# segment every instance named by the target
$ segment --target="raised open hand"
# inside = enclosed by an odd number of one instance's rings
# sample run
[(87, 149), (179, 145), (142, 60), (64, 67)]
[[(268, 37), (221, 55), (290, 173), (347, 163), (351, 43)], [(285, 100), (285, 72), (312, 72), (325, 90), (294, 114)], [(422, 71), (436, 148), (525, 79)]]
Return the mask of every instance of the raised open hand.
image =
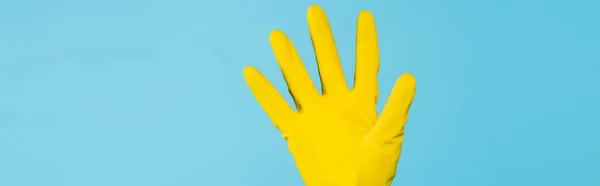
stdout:
[(379, 68), (379, 55), (376, 30), (372, 14), (366, 10), (359, 13), (357, 27), (355, 84), (353, 89), (349, 89), (345, 80), (329, 23), (324, 12), (320, 7), (314, 5), (308, 8), (308, 24), (313, 45), (316, 54), (323, 95), (320, 95), (312, 81), (293, 45), (284, 33), (278, 30), (272, 32), (270, 38), (271, 45), (298, 111), (294, 111), (275, 88), (259, 71), (252, 67), (245, 67), (244, 77), (256, 98), (278, 129), (282, 132), (306, 185), (311, 186), (385, 186), (390, 185), (395, 175), (397, 162), (400, 156), (404, 133), (404, 126), (407, 120), (407, 114), (415, 93), (416, 83), (414, 77), (408, 73), (401, 76), (396, 83), (381, 115), (377, 115), (376, 106), (378, 95), (377, 75)]

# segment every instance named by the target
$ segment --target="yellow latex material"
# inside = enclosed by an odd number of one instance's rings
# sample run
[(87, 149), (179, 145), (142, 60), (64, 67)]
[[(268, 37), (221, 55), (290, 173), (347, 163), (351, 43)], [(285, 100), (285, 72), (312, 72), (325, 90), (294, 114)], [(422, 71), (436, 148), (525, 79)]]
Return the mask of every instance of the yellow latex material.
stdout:
[(370, 11), (361, 11), (358, 17), (357, 29), (355, 86), (351, 91), (346, 83), (329, 23), (324, 12), (320, 7), (314, 5), (308, 8), (308, 24), (317, 60), (322, 87), (323, 95), (319, 94), (291, 42), (283, 32), (276, 30), (271, 33), (270, 40), (274, 53), (295, 103), (298, 111), (293, 110), (275, 88), (259, 71), (252, 67), (245, 67), (244, 72), (245, 80), (258, 101), (277, 128), (282, 132), (305, 184), (309, 186), (387, 186), (391, 184), (396, 172), (396, 167), (401, 151), (407, 114), (415, 93), (416, 82), (413, 76), (407, 73), (402, 75), (397, 81), (381, 115), (377, 116), (376, 105), (378, 97), (377, 75), (379, 68), (379, 55), (375, 23)]

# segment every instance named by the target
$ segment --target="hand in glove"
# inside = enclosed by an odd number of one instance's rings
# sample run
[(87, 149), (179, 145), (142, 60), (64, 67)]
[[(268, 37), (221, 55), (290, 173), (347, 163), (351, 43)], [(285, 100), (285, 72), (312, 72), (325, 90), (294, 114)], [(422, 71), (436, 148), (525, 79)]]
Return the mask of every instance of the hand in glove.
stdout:
[(282, 132), (305, 184), (309, 186), (389, 186), (394, 178), (404, 136), (404, 126), (407, 120), (407, 114), (415, 93), (416, 83), (414, 77), (407, 73), (399, 77), (381, 115), (377, 116), (376, 105), (378, 97), (377, 75), (379, 68), (379, 54), (375, 24), (371, 12), (361, 11), (358, 17), (356, 43), (356, 63), (355, 84), (353, 89), (349, 89), (345, 80), (329, 23), (324, 12), (320, 7), (314, 5), (308, 8), (308, 24), (318, 65), (323, 95), (319, 94), (292, 43), (283, 32), (276, 30), (271, 33), (270, 40), (274, 53), (285, 79), (298, 111), (293, 110), (269, 81), (253, 67), (245, 67), (244, 72), (245, 80), (258, 101), (277, 128)]

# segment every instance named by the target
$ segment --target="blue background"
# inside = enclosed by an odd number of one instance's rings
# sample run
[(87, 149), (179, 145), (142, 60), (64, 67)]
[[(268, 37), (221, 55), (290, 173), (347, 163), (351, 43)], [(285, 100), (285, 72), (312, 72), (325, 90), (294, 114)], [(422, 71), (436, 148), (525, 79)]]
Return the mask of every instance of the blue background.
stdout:
[(203, 1), (199, 0), (147, 1), (3, 0), (0, 4), (0, 184), (4, 186), (172, 186), (251, 186), (303, 185), (283, 139), (256, 102), (244, 82), (241, 72), (245, 65), (255, 65), (284, 93), (286, 88), (269, 46), (268, 35), (272, 29), (282, 29), (294, 42), (314, 79), (318, 78), (306, 23), (306, 8), (313, 3), (321, 5), (330, 18), (347, 77), (352, 77), (356, 16), (361, 9), (371, 9), (377, 21), (381, 47), (380, 103), (384, 103), (396, 78), (405, 71), (413, 72), (418, 82), (418, 93), (412, 108), (403, 153), (394, 185), (413, 186), (443, 185), (448, 186), (600, 186), (600, 107), (600, 50), (599, 1), (519, 0), (452, 0), (352, 1), (344, 0), (316, 1)]

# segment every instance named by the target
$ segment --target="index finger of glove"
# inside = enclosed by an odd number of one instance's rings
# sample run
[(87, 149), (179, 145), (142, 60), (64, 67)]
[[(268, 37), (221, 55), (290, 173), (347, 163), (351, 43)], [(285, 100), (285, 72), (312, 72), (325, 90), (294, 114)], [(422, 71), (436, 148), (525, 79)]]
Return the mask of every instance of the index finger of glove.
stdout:
[(262, 75), (256, 68), (249, 66), (244, 68), (243, 72), (246, 82), (257, 100), (266, 113), (278, 129), (283, 132), (285, 131), (287, 120), (296, 113), (287, 103), (280, 93), (276, 89), (268, 80), (264, 75)]
[(378, 93), (377, 76), (379, 69), (379, 64), (380, 62), (378, 45), (376, 29), (374, 19), (372, 15), (369, 11), (364, 10), (360, 12), (357, 23), (356, 50), (355, 78), (354, 91), (357, 91), (361, 94), (367, 96), (367, 99), (373, 99), (376, 104), (377, 101)]

